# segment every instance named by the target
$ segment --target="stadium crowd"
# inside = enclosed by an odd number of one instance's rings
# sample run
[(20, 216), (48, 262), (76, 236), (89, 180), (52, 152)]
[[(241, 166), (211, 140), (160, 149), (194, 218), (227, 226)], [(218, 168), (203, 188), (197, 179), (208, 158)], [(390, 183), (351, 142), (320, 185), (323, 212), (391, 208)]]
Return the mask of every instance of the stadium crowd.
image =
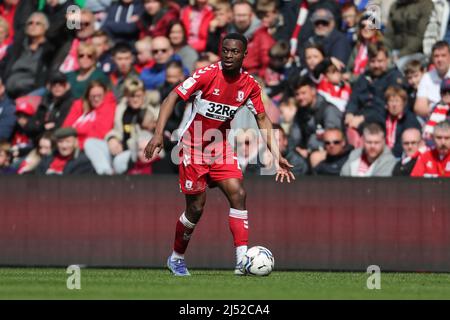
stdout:
[[(176, 173), (178, 168), (171, 160), (178, 130), (184, 126), (192, 110), (189, 102), (178, 104), (166, 127), (164, 152), (154, 159), (146, 160), (143, 151), (155, 128), (161, 102), (177, 84), (188, 78), (196, 70), (219, 61), (222, 37), (229, 32), (237, 32), (246, 36), (249, 42), (244, 69), (255, 77), (263, 89), (263, 102), (275, 129), (282, 154), (293, 164), (294, 175), (381, 176), (450, 177), (450, 36), (449, 1), (443, 0), (191, 0), (0, 0), (0, 174), (78, 174), (89, 173), (102, 175)], [(244, 109), (231, 122), (236, 131), (229, 138), (238, 154), (240, 166), (246, 175), (259, 174), (271, 166), (271, 154), (264, 149), (251, 111)]]

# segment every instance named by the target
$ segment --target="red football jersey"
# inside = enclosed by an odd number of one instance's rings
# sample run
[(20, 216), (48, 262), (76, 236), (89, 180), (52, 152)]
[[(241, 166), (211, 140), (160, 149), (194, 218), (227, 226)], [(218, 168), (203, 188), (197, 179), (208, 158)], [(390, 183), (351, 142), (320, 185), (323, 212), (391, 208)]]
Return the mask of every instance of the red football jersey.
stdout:
[(441, 157), (436, 149), (432, 149), (422, 154), (421, 153), (418, 159), (411, 174), (412, 177), (450, 177), (450, 152), (445, 157)]
[[(227, 133), (227, 129), (230, 129), (230, 123), (239, 109), (246, 106), (254, 115), (264, 112), (264, 107), (261, 96), (261, 88), (255, 79), (246, 72), (240, 72), (239, 76), (232, 78), (223, 75), (221, 61), (207, 67), (196, 70), (194, 74), (174, 89), (177, 94), (184, 100), (188, 100), (191, 96), (195, 97), (193, 102), (192, 113), (186, 125), (182, 130), (180, 138), (184, 145), (201, 149), (212, 142), (226, 142)], [(210, 130), (215, 128), (217, 131)]]

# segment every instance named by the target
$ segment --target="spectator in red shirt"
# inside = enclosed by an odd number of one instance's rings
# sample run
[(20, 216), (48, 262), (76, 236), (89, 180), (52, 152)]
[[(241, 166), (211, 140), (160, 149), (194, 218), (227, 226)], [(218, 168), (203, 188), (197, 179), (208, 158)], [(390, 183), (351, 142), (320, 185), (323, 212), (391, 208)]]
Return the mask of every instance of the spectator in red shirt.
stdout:
[(12, 41), (14, 36), (14, 19), (17, 6), (20, 0), (4, 0), (0, 5), (0, 16), (2, 17), (8, 22), (9, 26), (9, 32), (10, 30), (8, 37), (9, 41)]
[(171, 21), (179, 19), (179, 6), (171, 1), (163, 0), (144, 0), (144, 9), (145, 9), (138, 22), (138, 25), (140, 29), (140, 38), (147, 36), (153, 37), (162, 36), (166, 36), (169, 24)]
[(7, 21), (2, 17), (0, 15), (0, 62), (6, 54), (7, 50), (11, 43), (11, 41), (9, 37), (10, 31), (9, 25)]
[(189, 5), (185, 7), (181, 10), (181, 14), (180, 18), (187, 32), (187, 36), (188, 44), (194, 49), (198, 52), (203, 52), (206, 48), (207, 41), (208, 35), (208, 30), (210, 22), (214, 19), (214, 15), (212, 7), (208, 4), (208, 0), (195, 0), (193, 5)]
[(115, 113), (116, 103), (113, 93), (107, 90), (107, 88), (102, 82), (93, 80), (89, 85), (83, 98), (75, 101), (68, 115), (63, 124), (63, 127), (72, 127), (76, 129), (80, 148), (82, 151), (84, 148), (84, 143), (86, 139), (91, 137), (103, 139), (108, 132), (113, 128), (114, 117)]
[(411, 174), (412, 177), (450, 177), (450, 122), (448, 119), (437, 124), (434, 129), (433, 138), (435, 145), (432, 149), (420, 155)]

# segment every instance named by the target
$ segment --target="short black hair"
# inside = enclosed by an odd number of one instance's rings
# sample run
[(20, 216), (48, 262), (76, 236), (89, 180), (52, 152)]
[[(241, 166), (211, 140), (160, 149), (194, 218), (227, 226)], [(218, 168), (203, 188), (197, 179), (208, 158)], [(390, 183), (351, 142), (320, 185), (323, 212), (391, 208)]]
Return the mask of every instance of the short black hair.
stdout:
[(432, 55), (436, 50), (440, 49), (447, 48), (450, 53), (450, 45), (447, 41), (443, 40), (440, 41), (438, 41), (433, 45), (432, 50)]
[(244, 51), (248, 50), (247, 49), (248, 40), (247, 39), (245, 36), (239, 33), (229, 33), (223, 38), (222, 43), (226, 40), (228, 39), (233, 40), (237, 40), (242, 42), (243, 43)]
[(112, 51), (112, 55), (114, 56), (119, 53), (128, 53), (134, 54), (133, 51), (133, 49), (128, 43), (124, 42), (119, 42), (113, 47)]
[(305, 75), (306, 76), (299, 77), (294, 83), (293, 87), (294, 91), (295, 91), (303, 87), (308, 86), (312, 88), (316, 88), (317, 86), (314, 82), (309, 76)]

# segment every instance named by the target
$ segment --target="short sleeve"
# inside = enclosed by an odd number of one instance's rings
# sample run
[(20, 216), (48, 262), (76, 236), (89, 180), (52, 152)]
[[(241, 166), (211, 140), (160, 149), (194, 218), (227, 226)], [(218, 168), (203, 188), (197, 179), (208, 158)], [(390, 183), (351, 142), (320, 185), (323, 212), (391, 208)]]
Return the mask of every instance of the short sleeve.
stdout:
[(212, 64), (211, 66), (196, 70), (193, 74), (174, 89), (177, 94), (185, 101), (186, 101), (196, 92), (200, 90), (204, 91), (206, 86), (213, 77), (214, 69), (218, 67)]
[(264, 104), (263, 104), (262, 100), (262, 96), (261, 87), (255, 81), (255, 85), (252, 86), (252, 90), (249, 97), (246, 102), (246, 107), (255, 115), (265, 112)]

